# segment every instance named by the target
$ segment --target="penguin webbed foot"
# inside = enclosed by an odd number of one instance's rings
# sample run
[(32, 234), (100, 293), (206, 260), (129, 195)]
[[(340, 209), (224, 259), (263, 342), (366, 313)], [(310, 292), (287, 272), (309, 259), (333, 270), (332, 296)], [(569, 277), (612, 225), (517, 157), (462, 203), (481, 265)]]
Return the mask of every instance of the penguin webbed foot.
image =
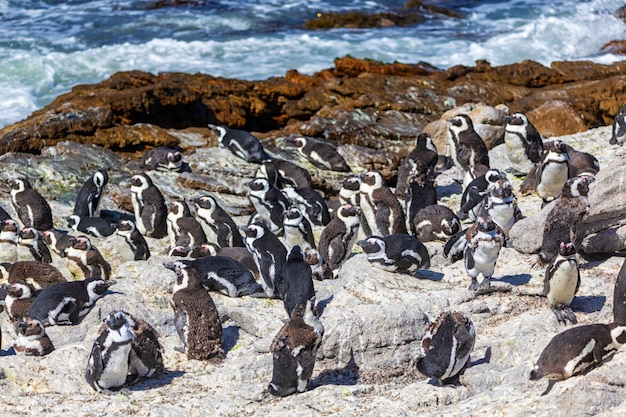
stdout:
[(484, 277), (480, 284), (478, 288), (479, 290), (486, 291), (490, 289), (490, 281), (491, 277)]
[(176, 351), (183, 354), (186, 354), (186, 348), (183, 346), (175, 346), (177, 347), (172, 348)]
[(571, 324), (577, 324), (577, 319), (575, 314), (572, 309), (568, 306), (557, 306), (552, 309), (559, 323), (564, 324), (562, 325), (567, 325), (567, 321), (570, 321)]
[(473, 291), (477, 291), (479, 288), (478, 282), (476, 278), (472, 278), (472, 281), (469, 287), (468, 286), (468, 290)]

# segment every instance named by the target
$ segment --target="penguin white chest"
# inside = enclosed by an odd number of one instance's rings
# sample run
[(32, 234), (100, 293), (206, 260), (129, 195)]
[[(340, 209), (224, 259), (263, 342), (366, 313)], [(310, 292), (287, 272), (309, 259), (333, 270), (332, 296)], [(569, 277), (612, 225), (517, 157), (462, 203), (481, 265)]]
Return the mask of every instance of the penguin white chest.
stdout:
[(101, 387), (107, 389), (113, 387), (117, 387), (121, 386), (125, 383), (129, 368), (129, 357), (131, 346), (130, 342), (119, 346), (114, 350), (111, 353), (101, 375), (98, 382)]
[(537, 186), (537, 192), (539, 196), (547, 200), (554, 199), (560, 194), (563, 187), (568, 178), (568, 165), (565, 163), (550, 162), (544, 166), (539, 184)]
[(523, 133), (507, 130), (504, 137), (507, 154), (512, 168), (517, 172), (524, 174), (530, 172), (533, 168), (533, 164), (527, 156), (526, 153), (525, 144), (521, 136)]
[(570, 305), (574, 298), (578, 282), (579, 275), (577, 262), (573, 260), (562, 262), (550, 278), (549, 284), (550, 286), (550, 290), (547, 295), (548, 300), (552, 306), (563, 305)]

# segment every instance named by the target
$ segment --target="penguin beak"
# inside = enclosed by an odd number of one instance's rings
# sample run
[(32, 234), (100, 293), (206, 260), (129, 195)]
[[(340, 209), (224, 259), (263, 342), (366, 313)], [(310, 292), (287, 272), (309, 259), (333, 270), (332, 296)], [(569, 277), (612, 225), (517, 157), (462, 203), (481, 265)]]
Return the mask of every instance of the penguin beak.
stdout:
[(176, 267), (175, 267), (174, 263), (168, 262), (164, 262), (162, 265), (168, 269), (175, 271)]

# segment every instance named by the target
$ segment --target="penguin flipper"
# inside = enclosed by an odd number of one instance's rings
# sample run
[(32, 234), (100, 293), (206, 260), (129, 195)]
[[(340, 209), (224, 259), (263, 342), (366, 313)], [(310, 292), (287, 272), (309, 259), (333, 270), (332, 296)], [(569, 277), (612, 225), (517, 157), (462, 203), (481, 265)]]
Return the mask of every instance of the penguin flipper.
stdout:
[(391, 213), (390, 207), (385, 205), (380, 204), (377, 209), (375, 214), (376, 218), (376, 223), (380, 236), (387, 236), (391, 234), (390, 230), (392, 226), (389, 221)]
[(102, 373), (104, 369), (104, 366), (102, 360), (102, 353), (100, 345), (98, 342), (95, 342), (92, 347), (85, 375), (87, 381), (92, 388), (97, 391), (101, 390), (96, 381)]

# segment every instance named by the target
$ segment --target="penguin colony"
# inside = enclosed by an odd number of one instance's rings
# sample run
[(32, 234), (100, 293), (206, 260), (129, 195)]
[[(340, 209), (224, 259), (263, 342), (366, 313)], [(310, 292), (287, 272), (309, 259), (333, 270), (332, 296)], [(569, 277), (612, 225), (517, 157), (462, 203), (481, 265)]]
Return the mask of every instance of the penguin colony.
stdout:
[[(472, 293), (490, 293), (499, 253), (513, 224), (523, 217), (506, 173), (490, 165), (487, 149), (468, 115), (460, 114), (447, 120), (450, 157), (460, 172), (458, 180), (466, 185), (457, 212), (438, 203), (436, 194), (439, 154), (428, 134), (419, 134), (414, 150), (408, 153), (399, 170), (396, 188), (389, 187), (378, 170), (347, 175), (337, 196), (339, 204), (330, 209), (326, 199), (312, 187), (311, 174), (297, 164), (270, 158), (259, 140), (247, 132), (209, 124), (222, 146), (249, 163), (260, 164), (255, 177), (245, 183), (254, 212), (247, 225), (237, 225), (214, 196), (201, 195), (188, 202), (174, 199), (168, 203), (146, 171), (136, 173), (129, 180), (133, 214), (119, 221), (98, 214), (98, 204), (108, 181), (106, 169), (95, 172), (78, 192), (73, 214), (66, 217), (68, 233), (53, 226), (51, 207), (24, 176), (9, 181), (13, 219), (8, 213), (0, 219), (0, 261), (9, 266), (0, 293), (15, 329), (15, 352), (42, 357), (55, 349), (45, 330), (49, 325), (76, 325), (114, 285), (109, 264), (85, 234), (98, 239), (117, 238), (119, 256), (127, 261), (144, 261), (152, 255), (146, 239), (169, 239), (171, 261), (162, 265), (173, 272), (171, 306), (181, 345), (177, 350), (191, 359), (206, 360), (218, 366), (224, 355), (221, 318), (210, 291), (233, 297), (248, 296), (283, 300), (286, 321), (271, 343), (273, 370), (266, 392), (280, 397), (307, 390), (312, 373), (325, 330), (317, 311), (314, 280), (339, 278), (343, 264), (359, 246), (373, 268), (419, 276), (419, 270), (430, 268), (430, 257), (424, 241), (440, 241), (450, 261), (463, 260)], [(506, 117), (505, 143), (511, 164), (509, 172), (535, 177), (534, 189), (544, 204), (556, 200), (546, 222), (538, 263), (546, 266), (543, 296), (559, 323), (578, 322), (571, 305), (581, 283), (575, 245), (581, 240), (575, 227), (589, 210), (587, 194), (599, 166), (592, 156), (582, 175), (572, 175), (572, 149), (559, 141), (545, 143), (523, 113)], [(111, 392), (164, 372), (163, 351), (153, 326), (118, 309), (108, 314), (89, 355), (85, 378), (94, 391)], [(554, 382), (579, 374), (601, 364), (606, 357), (626, 342), (626, 267), (622, 268), (615, 286), (614, 323), (572, 327), (556, 335), (545, 347), (529, 379), (549, 379), (548, 393)], [(421, 354), (414, 359), (418, 371), (442, 385), (457, 381), (467, 366), (479, 332), (466, 312), (442, 311), (421, 339)], [(345, 173), (354, 172), (334, 146), (312, 138), (298, 137), (285, 141), (314, 166)], [(141, 160), (142, 169), (179, 173), (185, 165), (179, 151), (161, 147), (149, 151)], [(623, 145), (624, 117), (620, 111), (610, 144)], [(51, 263), (65, 258), (70, 276), (63, 276)], [(246, 254), (237, 254), (220, 256), (218, 251), (239, 248)], [(18, 254), (18, 245), (26, 246), (28, 255)], [(314, 226), (322, 231), (316, 240)]]

